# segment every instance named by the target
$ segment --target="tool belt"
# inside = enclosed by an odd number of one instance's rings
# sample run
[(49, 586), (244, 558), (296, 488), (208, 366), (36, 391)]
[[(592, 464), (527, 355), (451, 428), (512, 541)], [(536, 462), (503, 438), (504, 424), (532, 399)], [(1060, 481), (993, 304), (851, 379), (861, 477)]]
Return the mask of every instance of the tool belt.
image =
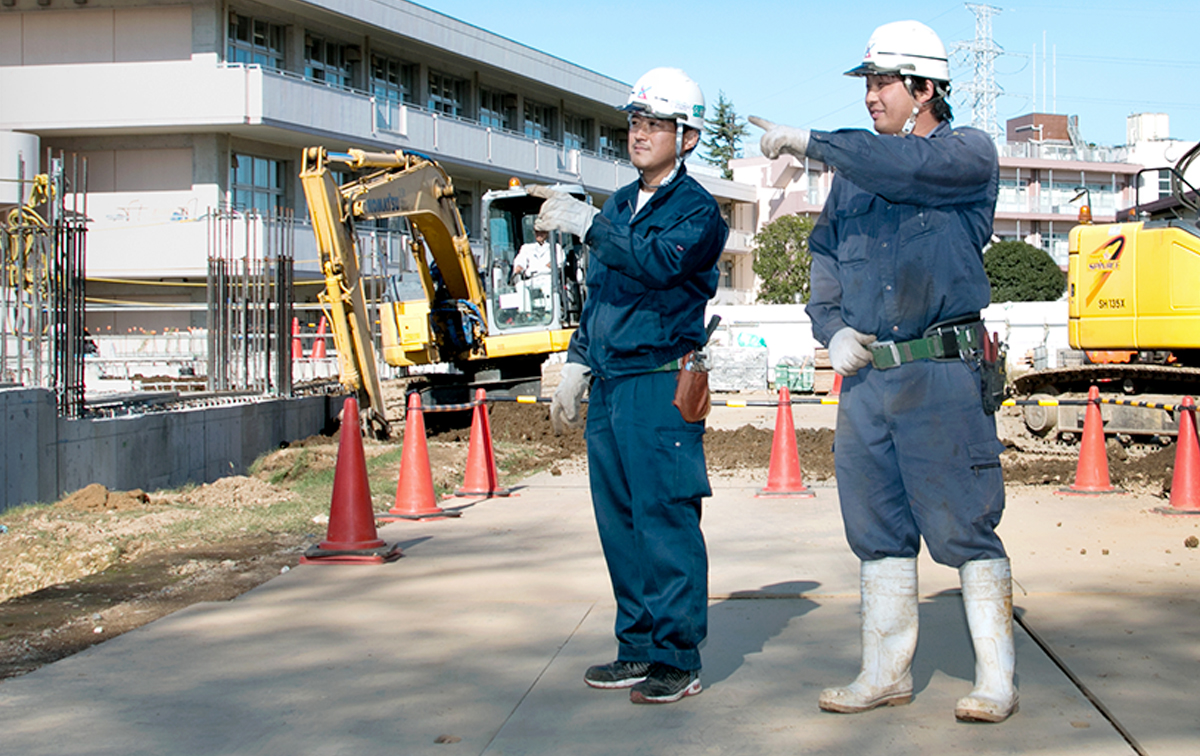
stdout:
[(940, 361), (967, 360), (979, 359), (987, 336), (982, 321), (975, 317), (969, 320), (939, 324), (929, 327), (921, 338), (902, 342), (878, 341), (870, 345), (873, 366), (877, 369), (888, 369), (897, 367), (902, 364), (924, 359)]
[(876, 342), (870, 346), (873, 366), (878, 369), (890, 369), (905, 363), (923, 359), (938, 361), (961, 360), (980, 370), (983, 410), (993, 415), (1007, 397), (1006, 364), (1006, 351), (997, 334), (989, 335), (981, 320), (974, 318), (937, 324), (926, 330), (923, 338), (902, 342)]

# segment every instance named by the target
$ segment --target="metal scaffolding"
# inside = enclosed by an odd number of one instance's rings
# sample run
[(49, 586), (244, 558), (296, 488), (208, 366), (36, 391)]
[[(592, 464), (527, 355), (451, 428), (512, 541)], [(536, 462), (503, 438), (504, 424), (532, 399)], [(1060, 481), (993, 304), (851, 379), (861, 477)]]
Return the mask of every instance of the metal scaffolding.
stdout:
[(213, 391), (241, 391), (279, 395), (292, 395), (291, 329), (293, 317), (294, 222), (290, 212), (265, 218), (254, 211), (222, 210), (209, 212), (207, 301), (208, 335), (208, 390)]
[(18, 195), (22, 202), (0, 221), (0, 255), (3, 261), (3, 274), (0, 283), (0, 382), (51, 389), (55, 394), (59, 413), (68, 417), (81, 417), (84, 407), (84, 354), (92, 345), (84, 326), (85, 303), (87, 162), (72, 155), (69, 168), (65, 155), (46, 152), (47, 171), (27, 183), (23, 158), (18, 161)]

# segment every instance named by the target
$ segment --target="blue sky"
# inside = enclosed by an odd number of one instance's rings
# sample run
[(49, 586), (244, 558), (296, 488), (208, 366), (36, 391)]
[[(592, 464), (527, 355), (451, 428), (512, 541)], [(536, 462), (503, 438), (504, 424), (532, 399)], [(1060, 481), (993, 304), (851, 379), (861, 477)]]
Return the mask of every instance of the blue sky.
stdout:
[[(601, 3), (540, 0), (426, 0), (421, 5), (629, 84), (649, 68), (666, 65), (683, 68), (700, 84), (711, 106), (722, 90), (740, 116), (756, 114), (781, 123), (818, 129), (871, 126), (862, 103), (862, 81), (841, 75), (858, 63), (872, 30), (882, 23), (909, 18), (931, 25), (951, 51), (951, 71), (956, 91), (974, 78), (967, 53), (953, 53), (954, 42), (970, 43), (975, 37), (976, 17), (962, 2), (774, 2), (758, 0), (664, 2), (616, 0)], [(1171, 137), (1200, 141), (1200, 47), (1195, 34), (1200, 25), (1200, 6), (1195, 1), (1115, 2), (1108, 0), (1024, 0), (991, 6), (1000, 10), (992, 16), (992, 39), (1005, 53), (995, 60), (996, 83), (1004, 90), (995, 104), (999, 123), (1034, 110), (1078, 116), (1083, 139), (1108, 146), (1126, 143), (1126, 115), (1142, 112), (1168, 113)], [(956, 124), (970, 123), (971, 113), (965, 102), (953, 97)], [(752, 127), (751, 151), (756, 149), (758, 130)]]

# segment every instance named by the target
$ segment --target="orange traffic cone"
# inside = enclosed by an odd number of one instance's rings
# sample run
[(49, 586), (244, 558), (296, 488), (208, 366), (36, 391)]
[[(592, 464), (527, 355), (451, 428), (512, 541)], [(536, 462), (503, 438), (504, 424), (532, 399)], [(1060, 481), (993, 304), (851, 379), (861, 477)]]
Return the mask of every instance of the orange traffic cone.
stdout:
[(1200, 442), (1197, 437), (1197, 430), (1195, 422), (1195, 406), (1191, 397), (1183, 397), (1180, 408), (1181, 414), (1177, 440), (1177, 447), (1169, 501), (1169, 507), (1155, 508), (1157, 512), (1164, 514), (1187, 515), (1200, 515)]
[(1070, 487), (1059, 489), (1059, 493), (1070, 494), (1093, 495), (1124, 492), (1112, 486), (1110, 480), (1102, 417), (1099, 405), (1099, 392), (1097, 387), (1093, 386), (1089, 390), (1080, 453), (1075, 481)]
[(490, 433), (490, 428), (486, 403), (486, 391), (480, 387), (476, 391), (474, 412), (468, 451), (467, 466), (463, 486), (455, 491), (455, 496), (478, 496), (493, 497), (510, 495), (510, 490), (498, 486), (498, 475)]
[(756, 497), (812, 497), (816, 495), (803, 484), (797, 447), (789, 390), (784, 386), (780, 392), (771, 456), (769, 465), (767, 486), (756, 494)]
[(327, 349), (325, 339), (327, 320), (323, 314), (320, 319), (316, 336), (311, 353), (312, 359), (322, 359), (326, 357)]
[(408, 395), (404, 436), (395, 503), (386, 513), (379, 515), (379, 519), (405, 519), (409, 520), (440, 519), (450, 516), (459, 516), (458, 512), (448, 513), (437, 505), (426, 439), (424, 416), (419, 393), (414, 391)]
[(302, 344), (300, 336), (300, 327), (298, 319), (294, 316), (292, 326), (292, 360), (303, 359), (303, 353)]
[(402, 555), (398, 545), (389, 548), (377, 534), (361, 436), (356, 419), (358, 415), (357, 401), (352, 396), (344, 402), (343, 416), (352, 420), (342, 424), (335, 474), (331, 507), (326, 539), (319, 544), (309, 548), (299, 561), (303, 564), (349, 564), (380, 563), (394, 560)]
[(832, 387), (828, 395), (831, 398), (836, 398), (840, 397), (843, 379), (841, 374), (835, 373), (835, 376)]

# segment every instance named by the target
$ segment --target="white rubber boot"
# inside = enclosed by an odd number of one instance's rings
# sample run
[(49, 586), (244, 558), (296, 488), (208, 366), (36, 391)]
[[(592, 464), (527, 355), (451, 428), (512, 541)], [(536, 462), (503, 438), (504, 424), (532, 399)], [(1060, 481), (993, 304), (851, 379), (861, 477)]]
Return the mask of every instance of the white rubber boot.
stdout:
[(911, 664), (918, 637), (917, 567), (915, 559), (887, 558), (861, 563), (862, 664), (859, 676), (848, 686), (825, 689), (820, 696), (819, 705), (822, 710), (843, 713), (857, 713), (885, 705), (896, 706), (911, 703), (913, 686)]
[(960, 568), (963, 600), (976, 658), (975, 686), (971, 693), (957, 702), (955, 713), (957, 720), (973, 722), (1002, 722), (1018, 710), (1018, 697), (1013, 682), (1015, 659), (1012, 619), (1011, 567), (1008, 559), (970, 561)]

